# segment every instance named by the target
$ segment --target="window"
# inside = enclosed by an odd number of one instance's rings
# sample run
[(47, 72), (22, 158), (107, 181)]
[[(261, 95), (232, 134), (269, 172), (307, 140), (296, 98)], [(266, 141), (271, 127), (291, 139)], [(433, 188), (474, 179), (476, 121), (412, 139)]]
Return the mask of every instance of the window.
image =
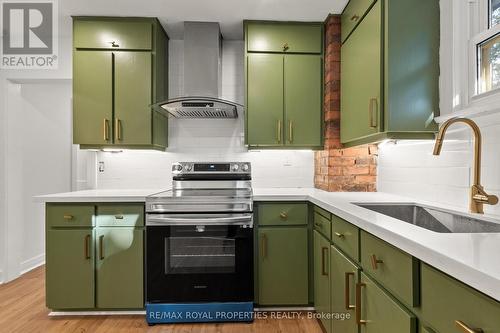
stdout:
[(490, 28), (496, 26), (499, 22), (500, 24), (500, 0), (489, 0), (488, 9), (489, 7), (489, 26)]

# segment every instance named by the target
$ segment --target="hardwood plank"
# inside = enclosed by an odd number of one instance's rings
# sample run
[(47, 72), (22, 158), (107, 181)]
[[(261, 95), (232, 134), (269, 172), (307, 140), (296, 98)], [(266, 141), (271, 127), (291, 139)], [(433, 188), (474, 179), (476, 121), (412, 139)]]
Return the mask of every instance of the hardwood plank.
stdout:
[(310, 319), (304, 313), (301, 318), (281, 319), (271, 318), (270, 314), (263, 313), (252, 323), (175, 324), (148, 326), (143, 316), (94, 316), (48, 317), (50, 311), (45, 306), (45, 267), (43, 266), (27, 273), (15, 280), (6, 284), (0, 285), (0, 332), (19, 333), (95, 333), (139, 333), (143, 332), (154, 333), (297, 333), (305, 332), (310, 333), (323, 333), (316, 320)]

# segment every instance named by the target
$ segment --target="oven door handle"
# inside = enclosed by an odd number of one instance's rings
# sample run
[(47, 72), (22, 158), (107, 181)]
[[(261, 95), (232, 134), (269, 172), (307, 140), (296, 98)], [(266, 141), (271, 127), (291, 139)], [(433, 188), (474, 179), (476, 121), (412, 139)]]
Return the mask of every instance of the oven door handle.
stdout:
[(175, 216), (163, 214), (148, 214), (147, 217), (146, 225), (187, 225), (185, 226), (194, 225), (246, 225), (252, 228), (253, 224), (253, 214), (246, 214), (230, 216), (220, 216), (216, 217), (208, 215), (198, 214), (195, 216), (184, 217), (180, 216)]

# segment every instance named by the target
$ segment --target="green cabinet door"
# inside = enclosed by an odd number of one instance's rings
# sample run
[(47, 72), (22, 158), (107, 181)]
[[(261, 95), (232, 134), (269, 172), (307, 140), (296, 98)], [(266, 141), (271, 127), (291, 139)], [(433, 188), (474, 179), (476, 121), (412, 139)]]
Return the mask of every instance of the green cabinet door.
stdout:
[(314, 230), (314, 246), (313, 244), (314, 252), (314, 299), (315, 309), (317, 313), (322, 314), (321, 318), (321, 322), (327, 333), (328, 332), (332, 332), (331, 319), (328, 319), (331, 313), (330, 284), (330, 262), (329, 258), (330, 252), (330, 246), (329, 241), (318, 232)]
[(258, 235), (258, 303), (261, 305), (303, 305), (308, 304), (308, 245), (307, 236), (308, 232), (306, 227), (288, 227), (284, 228), (274, 227), (268, 227), (264, 228), (259, 228)]
[(96, 247), (97, 251), (96, 274), (96, 282), (97, 286), (96, 299), (96, 307), (102, 309), (118, 309), (122, 308), (133, 309), (139, 309), (144, 307), (143, 286), (143, 229), (130, 227), (103, 227), (96, 229)]
[(152, 140), (151, 126), (152, 122), (152, 111), (150, 106), (152, 101), (152, 56), (150, 52), (113, 52), (114, 59), (115, 113), (114, 134), (115, 138), (114, 143), (120, 145), (144, 145), (151, 144)]
[(359, 289), (360, 303), (356, 305), (361, 309), (360, 318), (364, 323), (360, 325), (361, 329), (361, 333), (416, 333), (417, 329), (417, 317), (408, 311), (408, 310), (363, 273), (361, 273), (361, 284)]
[(350, 314), (343, 319), (337, 319), (332, 321), (332, 332), (351, 333), (358, 333), (358, 326), (355, 319), (355, 289), (359, 279), (359, 268), (342, 254), (338, 249), (331, 245), (330, 271), (331, 275), (331, 313), (340, 314)]
[(284, 60), (284, 70), (285, 130), (284, 129), (286, 146), (308, 147), (321, 146), (322, 138), (322, 66), (323, 66), (322, 57), (318, 55), (285, 55)]
[(112, 53), (105, 51), (89, 51), (79, 50), (74, 52), (73, 63), (73, 141), (75, 144), (94, 145), (103, 145), (112, 143), (111, 129), (113, 117), (112, 65)]
[(341, 87), (341, 142), (345, 143), (377, 133), (383, 128), (381, 124), (382, 116), (381, 84), (382, 64), (382, 12), (381, 1), (378, 1), (341, 48), (341, 70), (342, 74)]
[(283, 115), (284, 111), (283, 106), (283, 55), (277, 54), (249, 54), (247, 57), (247, 130), (247, 143), (251, 146), (283, 146)]
[(88, 309), (94, 307), (94, 261), (93, 238), (93, 230), (89, 228), (85, 229), (51, 229), (47, 231), (46, 248), (46, 303), (47, 307), (54, 310), (61, 309)]

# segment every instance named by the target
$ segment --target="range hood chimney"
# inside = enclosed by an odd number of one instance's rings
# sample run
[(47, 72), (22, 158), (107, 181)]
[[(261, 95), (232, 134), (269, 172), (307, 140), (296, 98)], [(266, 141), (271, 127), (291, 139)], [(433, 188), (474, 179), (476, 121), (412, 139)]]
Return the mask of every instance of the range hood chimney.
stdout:
[(184, 22), (184, 97), (175, 98), (156, 104), (155, 106), (161, 107), (175, 117), (180, 118), (237, 118), (238, 114), (238, 109), (243, 106), (233, 102), (220, 99), (222, 87), (222, 37), (218, 23), (210, 22)]

